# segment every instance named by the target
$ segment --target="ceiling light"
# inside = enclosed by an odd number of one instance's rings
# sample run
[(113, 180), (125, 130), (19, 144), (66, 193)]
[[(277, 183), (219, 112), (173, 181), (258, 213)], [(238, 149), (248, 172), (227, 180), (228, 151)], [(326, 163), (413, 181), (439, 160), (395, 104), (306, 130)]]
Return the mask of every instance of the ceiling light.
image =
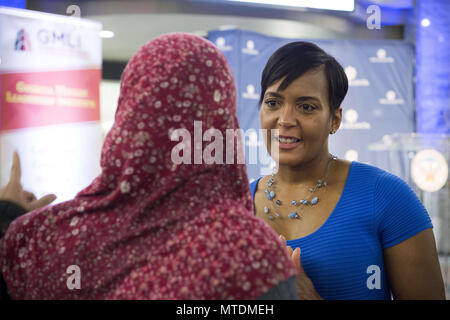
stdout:
[(99, 32), (99, 36), (102, 38), (110, 38), (114, 37), (114, 32), (109, 30), (102, 30)]
[(229, 30), (233, 30), (238, 28), (234, 25), (221, 25), (220, 27), (219, 25), (219, 30), (224, 31)]
[(430, 20), (426, 18), (421, 20), (421, 24), (423, 27), (427, 27), (430, 26)]
[(344, 11), (354, 11), (354, 0), (341, 0), (337, 1), (333, 0), (225, 0), (227, 1), (249, 3), (260, 5), (286, 6), (291, 7), (303, 7), (317, 9), (329, 10)]

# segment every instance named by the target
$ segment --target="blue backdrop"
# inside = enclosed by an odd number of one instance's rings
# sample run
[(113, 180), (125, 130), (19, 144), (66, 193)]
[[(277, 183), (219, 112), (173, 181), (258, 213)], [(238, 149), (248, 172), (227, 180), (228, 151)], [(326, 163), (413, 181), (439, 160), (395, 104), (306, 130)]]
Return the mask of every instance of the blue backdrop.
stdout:
[[(417, 106), (417, 131), (420, 133), (431, 134), (443, 134), (450, 135), (450, 43), (449, 39), (450, 31), (450, 1), (446, 0), (421, 0), (417, 2), (417, 32), (416, 46), (417, 68), (417, 84), (416, 88)], [(429, 26), (422, 26), (421, 21), (426, 18), (429, 22)]]
[[(338, 132), (330, 137), (329, 143), (330, 151), (339, 157), (376, 165), (388, 170), (387, 161), (379, 151), (369, 150), (369, 145), (379, 141), (393, 133), (409, 133), (415, 131), (415, 110), (413, 84), (414, 70), (414, 50), (412, 46), (402, 41), (388, 40), (379, 41), (347, 40), (321, 40), (276, 38), (241, 30), (230, 30), (226, 31), (209, 31), (208, 37), (224, 54), (229, 61), (235, 77), (238, 95), (237, 102), (239, 124), (247, 133), (245, 149), (248, 173), (250, 180), (271, 172), (267, 154), (258, 158), (258, 164), (249, 164), (249, 155), (257, 149), (265, 149), (256, 138), (260, 128), (258, 103), (259, 99), (261, 74), (270, 55), (281, 46), (291, 41), (304, 40), (314, 42), (338, 60), (345, 69), (349, 82), (349, 91), (343, 103), (343, 122)], [(254, 134), (249, 134), (251, 129), (256, 130)]]

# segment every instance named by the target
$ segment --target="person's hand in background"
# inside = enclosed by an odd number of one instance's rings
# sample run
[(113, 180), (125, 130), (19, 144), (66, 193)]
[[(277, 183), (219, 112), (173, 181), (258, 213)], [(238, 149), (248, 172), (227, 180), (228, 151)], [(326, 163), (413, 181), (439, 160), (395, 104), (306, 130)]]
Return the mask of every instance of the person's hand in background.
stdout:
[(8, 183), (5, 187), (0, 190), (0, 200), (7, 200), (13, 202), (18, 205), (29, 211), (40, 208), (49, 204), (56, 199), (56, 195), (52, 194), (45, 195), (38, 200), (33, 193), (26, 191), (22, 188), (21, 181), (21, 169), (20, 160), (17, 152), (14, 152), (12, 165), (10, 174), (10, 178)]

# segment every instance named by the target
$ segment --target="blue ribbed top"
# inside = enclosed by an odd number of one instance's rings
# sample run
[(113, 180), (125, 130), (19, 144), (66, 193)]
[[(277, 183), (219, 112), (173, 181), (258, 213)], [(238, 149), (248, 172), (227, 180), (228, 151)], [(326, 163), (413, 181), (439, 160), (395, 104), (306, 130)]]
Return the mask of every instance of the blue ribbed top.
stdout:
[[(301, 238), (287, 241), (287, 245), (293, 248), (301, 247), (301, 260), (303, 268), (313, 282), (316, 289), (323, 299), (391, 299), (391, 294), (386, 275), (383, 257), (383, 249), (393, 246), (432, 226), (431, 220), (426, 210), (411, 188), (404, 181), (392, 174), (372, 166), (356, 162), (352, 162), (343, 192), (335, 208), (328, 218), (320, 228), (311, 234)], [(257, 187), (259, 179), (250, 184), (253, 198)], [(379, 274), (379, 287), (376, 279)]]

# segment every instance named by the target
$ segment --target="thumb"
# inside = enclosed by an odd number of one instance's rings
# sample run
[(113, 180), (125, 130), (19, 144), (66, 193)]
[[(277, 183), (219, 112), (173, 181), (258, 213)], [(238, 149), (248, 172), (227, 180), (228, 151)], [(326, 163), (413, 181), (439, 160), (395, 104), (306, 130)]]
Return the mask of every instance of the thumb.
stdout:
[(28, 204), (30, 210), (38, 209), (47, 205), (54, 201), (56, 199), (56, 195), (52, 194), (48, 194), (37, 200), (30, 202), (29, 205)]
[(20, 183), (21, 177), (21, 170), (20, 159), (17, 152), (15, 151), (14, 150), (13, 159), (13, 160), (10, 173), (10, 182)]

